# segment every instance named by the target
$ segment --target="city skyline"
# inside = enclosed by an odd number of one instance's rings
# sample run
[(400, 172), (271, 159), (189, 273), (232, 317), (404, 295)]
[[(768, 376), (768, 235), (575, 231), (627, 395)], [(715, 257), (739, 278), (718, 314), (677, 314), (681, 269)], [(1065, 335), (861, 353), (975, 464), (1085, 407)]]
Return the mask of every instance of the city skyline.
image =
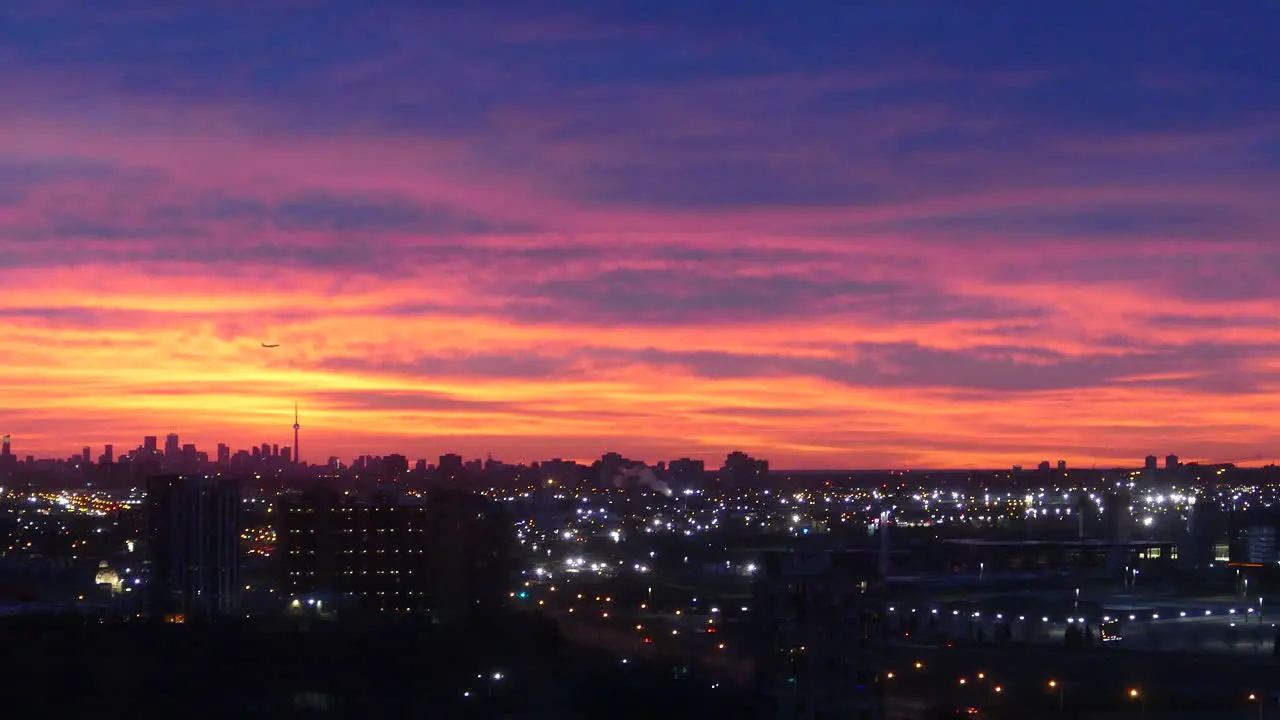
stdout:
[(665, 10), (571, 0), (496, 14), (435, 3), (277, 2), (248, 15), (233, 4), (14, 0), (0, 9), (4, 107), (0, 112), (0, 424), (20, 455), (53, 456), (179, 429), (204, 447), (289, 441), (294, 400), (300, 403), (304, 460), (384, 454), (591, 458), (611, 449), (633, 458), (720, 458), (738, 448), (788, 469), (851, 467), (1002, 467), (1065, 458), (1074, 466), (1130, 466), (1149, 453), (1212, 461), (1275, 457), (1280, 433), (1272, 408), (1280, 404), (1280, 213), (1280, 55), (1274, 48), (1277, 17), (1259, 2), (1224, 13), (1206, 3), (1067, 5), (974, 13), (945, 2), (787, 6), (717, 0)]
[[(187, 444), (193, 446), (196, 453), (206, 455), (210, 464), (222, 463), (219, 453), (225, 449), (232, 458), (239, 453), (249, 454), (269, 448), (272, 452), (263, 454), (263, 459), (281, 459), (290, 464), (298, 464), (297, 445), (285, 445), (266, 438), (242, 445), (220, 441), (191, 442), (190, 437), (175, 430), (168, 433), (140, 436), (136, 445), (131, 441), (81, 445), (79, 450), (44, 454), (20, 451), (21, 446), (12, 444), (12, 435), (3, 435), (5, 451), (17, 460), (29, 456), (39, 461), (77, 459), (88, 449), (96, 466), (105, 447), (113, 450), (112, 461), (146, 449), (148, 440), (156, 441), (156, 457), (181, 457)], [(1110, 466), (1074, 464), (1069, 458), (1055, 456), (1004, 466), (991, 464), (960, 467), (941, 467), (855, 466), (820, 468), (773, 467), (773, 472), (874, 471), (914, 470), (919, 471), (1002, 471), (1021, 469), (1029, 472), (1051, 470), (1163, 469), (1167, 470), (1191, 464), (1204, 465), (1230, 464), (1245, 468), (1275, 467), (1275, 460), (1258, 456), (1243, 458), (1185, 458), (1174, 452), (1149, 454)], [(517, 458), (497, 457), (490, 453), (470, 455), (446, 448), (424, 452), (409, 451), (403, 448), (377, 452), (359, 452), (349, 456), (328, 455), (317, 459), (301, 458), (302, 465), (322, 467), (335, 457), (345, 464), (356, 459), (400, 455), (412, 463), (423, 460), (432, 465), (442, 456), (456, 456), (465, 461), (488, 459), (512, 465), (527, 465), (550, 461), (574, 462), (588, 466), (615, 452), (630, 461), (655, 466), (659, 463), (691, 459), (704, 463), (708, 471), (715, 471), (728, 455), (740, 453), (766, 462), (770, 459), (754, 453), (748, 448), (734, 447), (716, 455), (653, 457), (634, 457), (606, 448), (593, 456), (567, 457), (549, 455)], [(172, 454), (169, 449), (170, 439), (174, 440)]]

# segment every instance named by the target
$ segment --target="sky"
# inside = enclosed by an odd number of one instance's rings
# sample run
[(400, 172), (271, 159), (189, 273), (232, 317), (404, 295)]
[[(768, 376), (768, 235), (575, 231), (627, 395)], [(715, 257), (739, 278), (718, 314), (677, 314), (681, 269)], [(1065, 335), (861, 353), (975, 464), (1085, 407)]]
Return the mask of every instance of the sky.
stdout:
[(785, 468), (998, 467), (1064, 458), (1071, 466), (1137, 465), (1147, 453), (1257, 465), (1280, 456), (1280, 5), (1264, 0), (1218, 3), (1184, 0), (981, 2), (546, 0), (524, 3), (365, 0), (5, 0), (0, 12), (0, 434), (12, 433), (14, 453), (63, 456), (111, 441), (119, 452), (171, 431), (200, 446), (290, 443), (294, 400), (300, 403), (304, 460), (399, 452), (416, 459), (452, 452), (521, 462), (554, 456), (589, 460), (611, 450), (650, 461), (688, 456), (718, 461), (738, 448)]

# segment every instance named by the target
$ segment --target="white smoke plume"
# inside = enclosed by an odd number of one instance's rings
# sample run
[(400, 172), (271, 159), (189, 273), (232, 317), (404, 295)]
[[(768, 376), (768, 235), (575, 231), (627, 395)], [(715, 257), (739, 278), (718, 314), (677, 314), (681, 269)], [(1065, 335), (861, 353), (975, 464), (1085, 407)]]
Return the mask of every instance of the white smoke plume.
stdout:
[(612, 480), (614, 487), (622, 488), (628, 485), (629, 481), (641, 486), (647, 487), (653, 491), (668, 496), (674, 495), (669, 485), (657, 477), (650, 467), (641, 463), (637, 463), (628, 467), (620, 468)]

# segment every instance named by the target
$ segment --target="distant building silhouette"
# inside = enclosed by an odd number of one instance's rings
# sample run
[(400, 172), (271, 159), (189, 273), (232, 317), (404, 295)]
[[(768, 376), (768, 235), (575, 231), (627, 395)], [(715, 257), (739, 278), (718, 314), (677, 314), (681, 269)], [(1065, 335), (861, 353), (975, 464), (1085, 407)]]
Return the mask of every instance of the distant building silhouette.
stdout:
[(769, 471), (768, 461), (756, 459), (740, 451), (734, 451), (727, 456), (725, 462), (720, 471), (720, 480), (725, 487), (740, 488), (759, 487), (767, 478)]
[(704, 461), (685, 458), (670, 461), (668, 471), (672, 484), (680, 488), (700, 487), (705, 482), (706, 472)]

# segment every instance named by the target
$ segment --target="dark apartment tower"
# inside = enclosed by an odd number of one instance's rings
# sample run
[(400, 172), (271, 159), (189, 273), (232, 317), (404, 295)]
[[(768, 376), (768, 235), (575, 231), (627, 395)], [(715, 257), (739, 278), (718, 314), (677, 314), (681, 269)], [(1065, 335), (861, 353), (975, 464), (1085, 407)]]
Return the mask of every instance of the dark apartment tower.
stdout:
[(740, 451), (734, 451), (728, 455), (720, 471), (721, 482), (727, 487), (734, 488), (753, 488), (760, 487), (767, 478), (769, 471), (768, 461), (753, 458)]
[(1148, 455), (1145, 459), (1145, 464), (1144, 466), (1146, 470), (1154, 470), (1158, 469), (1158, 458), (1153, 455)]
[(196, 476), (163, 475), (148, 478), (145, 508), (145, 528), (149, 575), (146, 598), (148, 613), (154, 616), (178, 614), (188, 617), (209, 617), (233, 615), (239, 612), (241, 593), (239, 576), (240, 502), (239, 489), (234, 482), (227, 479)]
[(111, 444), (106, 444), (104, 448), (103, 460), (103, 464), (109, 465), (115, 463), (114, 446)]
[(1057, 468), (1059, 472), (1066, 472), (1067, 468), (1067, 464), (1065, 460), (1059, 460), (1057, 463)]
[(1110, 571), (1117, 572), (1124, 566), (1127, 557), (1126, 546), (1130, 542), (1133, 526), (1132, 510), (1131, 509), (1132, 499), (1128, 489), (1121, 488), (1108, 491), (1103, 495), (1103, 512), (1104, 540), (1113, 544), (1107, 553), (1107, 566)]
[(292, 460), (292, 448), (289, 446), (280, 447), (280, 459), (285, 464), (291, 464)]
[(260, 450), (260, 454), (263, 459), (271, 458), (272, 454), (271, 451), (271, 447), (269, 443), (262, 443)]
[(153, 455), (158, 452), (158, 444), (156, 436), (144, 436), (143, 448), (146, 454)]
[(271, 457), (276, 458), (280, 457), (280, 449), (278, 444), (271, 444)]
[(1178, 455), (1174, 454), (1168, 454), (1165, 459), (1165, 466), (1166, 470), (1173, 470), (1180, 467), (1180, 461)]
[(387, 493), (364, 499), (354, 499), (327, 488), (318, 488), (297, 496), (282, 498), (275, 517), (284, 601), (330, 600), (338, 596), (347, 597), (366, 613), (422, 613), (441, 623), (463, 622), (486, 614), (504, 601), (512, 578), (512, 524), (497, 505), (476, 494), (446, 490), (429, 495), (425, 503)]
[(433, 581), (431, 602), (433, 615), (438, 622), (449, 623), (481, 620), (495, 612), (503, 603), (513, 578), (515, 559), (513, 520), (502, 505), (477, 494), (458, 489), (438, 489), (428, 494), (427, 505), (430, 516), (428, 527), (428, 572)]
[(704, 484), (706, 472), (704, 461), (686, 458), (671, 461), (668, 467), (672, 483), (682, 488), (695, 487), (700, 487)]
[(91, 446), (85, 446), (82, 448), (81, 459), (82, 465), (86, 467), (92, 464), (91, 450)]
[(377, 613), (429, 613), (432, 581), (427, 572), (428, 514), (425, 504), (401, 504), (382, 497), (376, 500), (353, 499), (325, 486), (297, 496), (283, 498), (277, 507), (275, 522), (282, 575), (280, 586), (286, 601), (326, 600), (338, 596), (349, 598), (363, 611)]
[(166, 436), (166, 442), (164, 452), (166, 459), (175, 460), (180, 456), (181, 448), (179, 441), (179, 436), (175, 433), (171, 433)]
[(12, 457), (11, 436), (7, 434), (0, 437), (0, 458), (8, 458)]
[(219, 465), (229, 465), (231, 456), (230, 447), (224, 443), (219, 443), (217, 447), (217, 461)]
[(878, 592), (881, 578), (875, 553), (835, 550), (802, 552), (770, 551), (763, 557), (754, 583), (752, 609), (753, 625), (754, 685), (760, 718), (835, 717), (884, 718), (884, 703), (880, 676), (886, 643)]
[(436, 479), (440, 484), (448, 486), (459, 486), (465, 484), (466, 474), (465, 466), (462, 456), (450, 453), (439, 456), (436, 474)]

